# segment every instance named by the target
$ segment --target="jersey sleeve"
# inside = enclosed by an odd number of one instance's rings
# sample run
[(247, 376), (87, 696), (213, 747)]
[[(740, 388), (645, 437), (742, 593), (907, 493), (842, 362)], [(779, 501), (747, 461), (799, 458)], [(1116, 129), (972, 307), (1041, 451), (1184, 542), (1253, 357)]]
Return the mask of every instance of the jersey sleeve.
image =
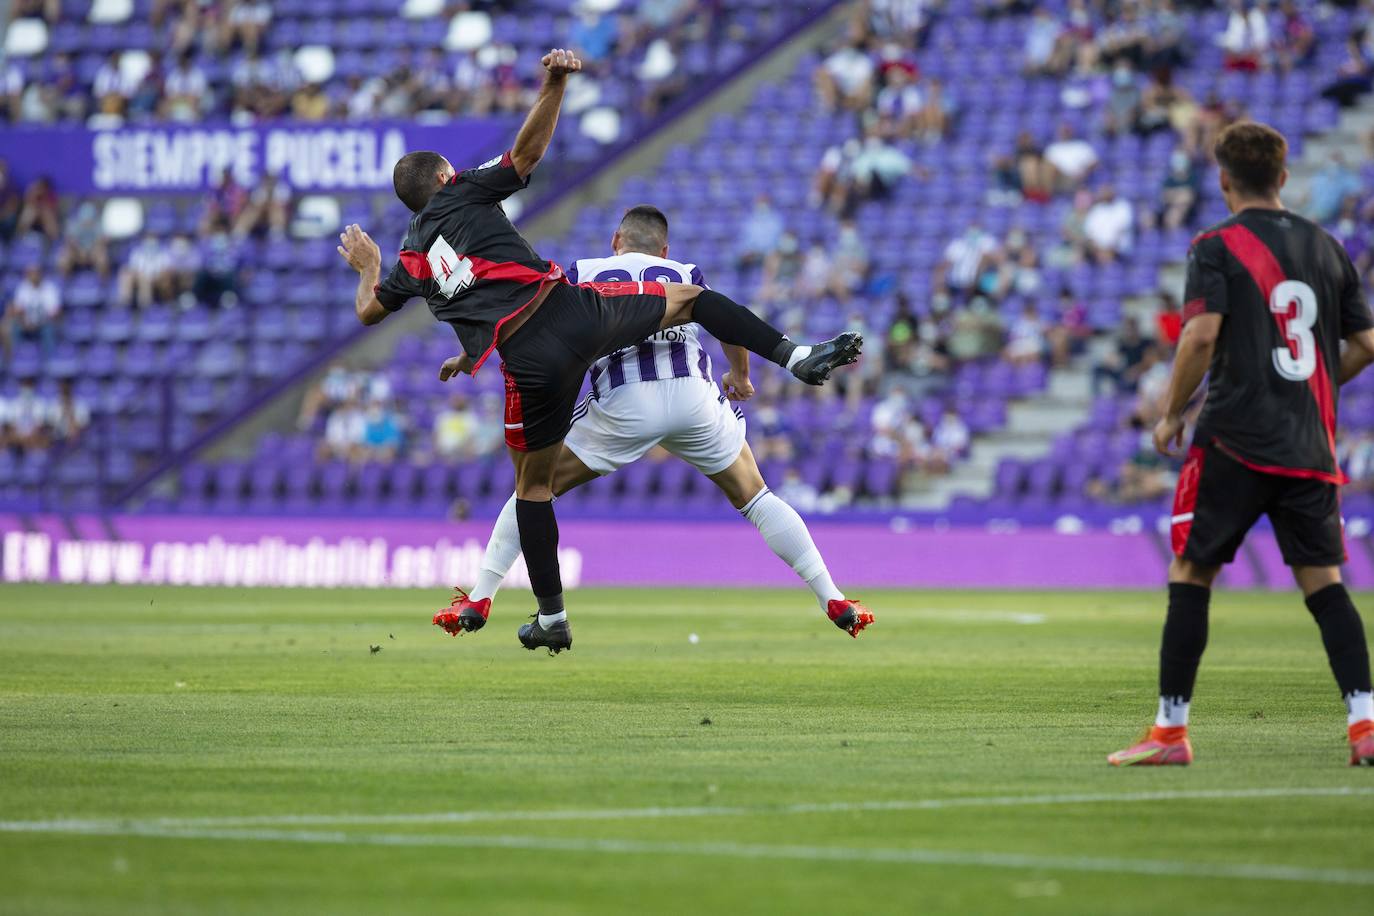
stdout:
[(1340, 301), (1340, 337), (1345, 338), (1374, 327), (1374, 323), (1358, 272), (1351, 261), (1347, 252), (1341, 246), (1340, 251), (1343, 264), (1343, 288)]
[(702, 272), (699, 266), (692, 265), (689, 278), (689, 283), (693, 285), (698, 286), (704, 289), (711, 289), (706, 283)]
[(569, 283), (573, 285), (579, 284), (580, 268), (581, 261), (574, 261), (565, 271), (565, 275)]
[(458, 173), (452, 182), (452, 193), (461, 199), (474, 204), (496, 204), (528, 186), (529, 176), (522, 178), (514, 166), (510, 153), (506, 152), (501, 156), (475, 168)]
[(1226, 252), (1212, 237), (1196, 240), (1189, 251), (1187, 264), (1183, 316), (1184, 323), (1201, 313), (1227, 314), (1229, 310), (1227, 294)]
[(427, 279), (424, 270), (416, 269), (416, 265), (422, 263), (427, 267), (424, 256), (417, 252), (403, 251), (399, 260), (377, 286), (374, 292), (381, 304), (389, 311), (398, 311), (413, 297), (427, 298), (431, 292), (432, 280)]

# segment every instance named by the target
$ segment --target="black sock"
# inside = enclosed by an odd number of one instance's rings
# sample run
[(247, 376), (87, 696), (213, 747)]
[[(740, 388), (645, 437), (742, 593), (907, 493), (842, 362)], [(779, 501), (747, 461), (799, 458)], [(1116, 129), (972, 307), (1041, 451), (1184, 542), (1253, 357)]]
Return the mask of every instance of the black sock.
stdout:
[(1164, 628), (1160, 656), (1159, 690), (1161, 696), (1181, 702), (1190, 702), (1199, 664), (1207, 643), (1210, 588), (1184, 583), (1170, 583), (1168, 611)]
[(1371, 692), (1371, 673), (1366, 638), (1361, 619), (1344, 585), (1337, 582), (1306, 597), (1306, 605), (1319, 626), (1331, 668), (1343, 696), (1347, 697), (1355, 692)]
[(752, 352), (784, 367), (796, 346), (779, 331), (755, 315), (747, 308), (712, 290), (705, 290), (698, 295), (693, 305), (692, 320), (699, 324), (722, 343), (744, 347)]
[(553, 614), (563, 610), (562, 586), (558, 555), (559, 532), (552, 502), (516, 499), (516, 513), (522, 551), (525, 557), (532, 589), (538, 601), (541, 613)]

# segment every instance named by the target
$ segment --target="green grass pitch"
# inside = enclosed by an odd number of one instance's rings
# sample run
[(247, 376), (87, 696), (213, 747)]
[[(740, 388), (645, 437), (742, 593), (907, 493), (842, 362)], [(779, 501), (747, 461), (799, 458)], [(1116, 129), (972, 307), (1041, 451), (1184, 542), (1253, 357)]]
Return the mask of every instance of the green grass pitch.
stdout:
[(571, 595), (575, 650), (555, 658), (520, 649), (513, 634), (530, 606), (529, 594), (505, 593), (485, 631), (453, 640), (428, 624), (441, 595), (416, 592), (0, 587), (0, 914), (356, 913), (1349, 913), (1369, 910), (1374, 881), (1374, 771), (1347, 769), (1343, 714), (1313, 624), (1295, 595), (1218, 594), (1194, 711), (1195, 765), (1186, 769), (1114, 771), (1103, 759), (1150, 722), (1163, 594), (872, 592), (878, 623), (855, 642), (827, 623), (804, 591), (582, 591)]

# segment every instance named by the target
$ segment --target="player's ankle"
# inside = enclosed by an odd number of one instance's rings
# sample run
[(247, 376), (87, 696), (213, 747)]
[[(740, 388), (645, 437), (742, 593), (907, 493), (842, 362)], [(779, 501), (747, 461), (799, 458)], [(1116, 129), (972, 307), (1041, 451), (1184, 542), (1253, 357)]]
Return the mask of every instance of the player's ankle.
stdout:
[(1156, 725), (1151, 728), (1149, 739), (1166, 744), (1178, 743), (1187, 739), (1187, 726), (1164, 726)]

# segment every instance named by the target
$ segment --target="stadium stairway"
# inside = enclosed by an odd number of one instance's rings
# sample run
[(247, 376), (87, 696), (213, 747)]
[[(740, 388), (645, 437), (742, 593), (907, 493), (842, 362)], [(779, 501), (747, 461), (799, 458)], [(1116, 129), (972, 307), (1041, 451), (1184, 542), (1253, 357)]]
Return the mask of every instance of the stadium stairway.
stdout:
[[(712, 118), (742, 109), (752, 98), (752, 86), (760, 80), (777, 80), (791, 72), (804, 55), (814, 52), (836, 29), (847, 12), (847, 0), (827, 0), (767, 43), (762, 51), (716, 81), (674, 103), (646, 133), (620, 144), (598, 163), (571, 177), (569, 185), (537, 200), (524, 215), (512, 214), (527, 238), (543, 239), (564, 234), (583, 208), (609, 203), (626, 177), (652, 174), (672, 146), (687, 136), (700, 136)], [(418, 305), (402, 311), (383, 325), (353, 333), (344, 345), (325, 352), (309, 366), (293, 374), (291, 383), (176, 454), (120, 495), (120, 505), (134, 509), (150, 497), (167, 497), (175, 491), (179, 472), (193, 459), (210, 461), (251, 456), (261, 439), (270, 432), (292, 429), (305, 392), (321, 378), (329, 366), (343, 360), (354, 366), (373, 367), (386, 365), (401, 339), (418, 332), (453, 340), (448, 329), (436, 324), (427, 309)]]

